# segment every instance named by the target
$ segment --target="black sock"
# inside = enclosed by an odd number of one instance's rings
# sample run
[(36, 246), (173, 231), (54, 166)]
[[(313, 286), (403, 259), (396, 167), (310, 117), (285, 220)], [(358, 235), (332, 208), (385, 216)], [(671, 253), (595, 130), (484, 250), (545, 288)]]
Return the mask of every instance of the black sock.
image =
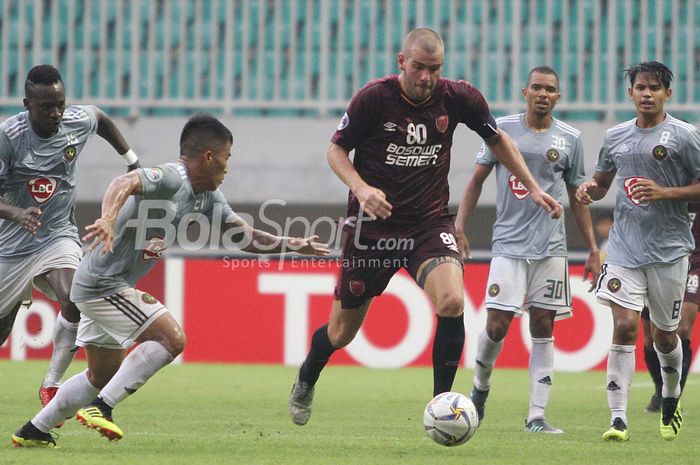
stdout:
[(649, 347), (644, 346), (644, 357), (650, 374), (655, 386), (655, 393), (657, 396), (661, 396), (661, 390), (663, 382), (661, 376), (661, 371), (659, 359), (653, 346)]
[(4, 317), (0, 319), (0, 347), (6, 341), (10, 334), (16, 318), (18, 311), (21, 306), (22, 302), (17, 302), (10, 312)]
[(450, 391), (460, 362), (465, 340), (464, 316), (460, 315), (459, 317), (445, 317), (437, 316), (437, 326), (435, 334), (432, 354), (434, 381), (434, 388), (433, 395)]
[(97, 405), (103, 412), (103, 413), (111, 415), (111, 414), (113, 407), (108, 404), (98, 395), (91, 403), (93, 405)]
[(692, 352), (691, 343), (690, 339), (682, 338), (681, 340), (683, 357), (682, 364), (682, 370), (681, 377), (680, 381), (681, 391), (683, 391), (689, 371), (692, 361)]
[(299, 371), (299, 379), (313, 386), (317, 381), (322, 370), (328, 362), (330, 357), (336, 350), (332, 345), (327, 332), (328, 325), (326, 324), (316, 330), (312, 338), (310, 350), (306, 358)]

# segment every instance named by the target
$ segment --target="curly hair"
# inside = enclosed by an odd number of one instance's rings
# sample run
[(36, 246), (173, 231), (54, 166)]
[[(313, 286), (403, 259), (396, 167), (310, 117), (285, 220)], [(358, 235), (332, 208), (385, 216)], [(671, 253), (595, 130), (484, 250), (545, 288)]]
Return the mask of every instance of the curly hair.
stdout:
[(41, 65), (37, 65), (30, 69), (25, 82), (25, 94), (28, 94), (31, 86), (36, 84), (49, 85), (53, 84), (57, 82), (63, 83), (60, 73), (55, 67), (47, 64), (43, 64)]

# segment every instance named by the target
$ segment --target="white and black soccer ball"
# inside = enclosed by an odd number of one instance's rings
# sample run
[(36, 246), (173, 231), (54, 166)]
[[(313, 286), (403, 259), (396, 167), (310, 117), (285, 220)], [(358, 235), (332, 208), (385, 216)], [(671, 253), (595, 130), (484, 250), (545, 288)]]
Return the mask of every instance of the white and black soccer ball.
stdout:
[(459, 393), (453, 392), (446, 392), (437, 395), (428, 403), (424, 411), (423, 420), (426, 434), (438, 444), (449, 447), (461, 445), (470, 440), (478, 428), (478, 416), (475, 406), (469, 398)]

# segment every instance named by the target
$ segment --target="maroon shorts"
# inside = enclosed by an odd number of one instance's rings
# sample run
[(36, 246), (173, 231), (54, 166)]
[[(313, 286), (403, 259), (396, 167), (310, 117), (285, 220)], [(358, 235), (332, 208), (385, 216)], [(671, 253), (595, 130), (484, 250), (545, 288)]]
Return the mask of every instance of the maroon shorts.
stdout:
[(697, 305), (700, 305), (700, 263), (694, 255), (691, 259), (691, 263), (689, 271), (684, 299), (685, 302), (690, 302)]
[(357, 238), (352, 233), (344, 232), (341, 264), (334, 293), (335, 299), (340, 300), (343, 309), (357, 308), (371, 298), (380, 295), (384, 290), (392, 277), (399, 269), (404, 268), (415, 278), (421, 264), (428, 258), (447, 256), (453, 257), (461, 263), (461, 257), (455, 240), (453, 219), (448, 218), (433, 223), (414, 235), (393, 237), (389, 236), (376, 240)]

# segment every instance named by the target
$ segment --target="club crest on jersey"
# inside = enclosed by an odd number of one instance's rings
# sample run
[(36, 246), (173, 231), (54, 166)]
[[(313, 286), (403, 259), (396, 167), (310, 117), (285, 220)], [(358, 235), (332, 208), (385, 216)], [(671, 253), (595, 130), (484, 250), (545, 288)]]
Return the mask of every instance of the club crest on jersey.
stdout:
[(161, 238), (155, 237), (150, 239), (144, 250), (143, 258), (144, 260), (161, 259), (162, 253), (166, 250), (167, 246), (166, 242)]
[(365, 285), (364, 281), (358, 280), (353, 280), (349, 281), (349, 289), (352, 295), (358, 297), (363, 295), (365, 291)]
[(58, 182), (53, 178), (36, 178), (28, 180), (27, 184), (28, 192), (31, 196), (38, 204), (42, 204), (48, 201), (54, 195)]
[(341, 119), (337, 127), (337, 130), (342, 130), (346, 128), (348, 126), (349, 122), (349, 117), (346, 111)]
[(142, 296), (142, 301), (145, 303), (150, 305), (155, 304), (158, 302), (156, 298), (153, 296), (147, 293), (143, 293)]
[(614, 293), (618, 292), (621, 289), (622, 285), (621, 281), (617, 278), (613, 278), (608, 281), (608, 282), (607, 286), (608, 290)]
[(549, 161), (554, 162), (558, 161), (560, 157), (559, 153), (556, 149), (552, 148), (546, 152), (546, 156)]
[(145, 175), (147, 179), (153, 182), (157, 182), (161, 180), (163, 176), (163, 172), (161, 169), (157, 168), (152, 168), (154, 169), (146, 169), (145, 171)]
[(499, 285), (494, 283), (495, 284), (491, 284), (488, 289), (488, 293), (490, 297), (494, 297), (498, 295), (500, 292), (500, 287)]
[(638, 181), (647, 178), (639, 177), (630, 177), (625, 179), (623, 183), (626, 194), (631, 201), (636, 205), (640, 205), (641, 202), (633, 197), (634, 193), (634, 186)]
[(436, 123), (437, 130), (441, 133), (445, 133), (449, 125), (449, 116), (447, 115), (441, 115), (436, 118), (435, 124)]
[(658, 145), (653, 148), (652, 153), (653, 156), (656, 160), (661, 161), (667, 158), (668, 154), (668, 151), (666, 147), (662, 145)]
[(516, 199), (521, 200), (525, 199), (529, 195), (529, 191), (525, 187), (514, 175), (510, 175), (509, 180), (509, 187), (512, 193)]
[(75, 158), (77, 154), (77, 150), (75, 146), (74, 145), (70, 145), (65, 148), (64, 152), (64, 156), (65, 160), (69, 161), (73, 161)]

